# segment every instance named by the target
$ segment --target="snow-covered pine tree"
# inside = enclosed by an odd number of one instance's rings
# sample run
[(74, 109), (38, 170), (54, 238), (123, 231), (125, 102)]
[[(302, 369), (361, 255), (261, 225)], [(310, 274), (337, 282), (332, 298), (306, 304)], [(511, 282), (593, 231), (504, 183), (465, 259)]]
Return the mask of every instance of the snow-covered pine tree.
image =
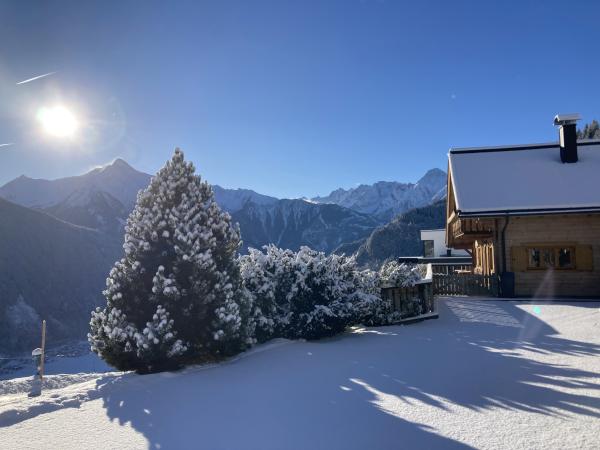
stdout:
[(215, 202), (211, 186), (195, 174), (195, 168), (191, 162), (185, 162), (183, 153), (177, 148), (173, 156), (151, 181), (150, 185), (138, 194), (137, 203), (127, 222), (124, 246), (125, 255), (111, 270), (104, 293), (107, 302), (106, 307), (92, 312), (91, 331), (88, 336), (93, 351), (118, 369), (146, 372), (177, 368), (186, 363), (213, 360), (239, 352), (252, 341), (252, 321), (248, 320), (250, 298), (242, 287), (236, 254), (240, 244), (239, 227), (231, 223), (229, 214), (222, 211)]

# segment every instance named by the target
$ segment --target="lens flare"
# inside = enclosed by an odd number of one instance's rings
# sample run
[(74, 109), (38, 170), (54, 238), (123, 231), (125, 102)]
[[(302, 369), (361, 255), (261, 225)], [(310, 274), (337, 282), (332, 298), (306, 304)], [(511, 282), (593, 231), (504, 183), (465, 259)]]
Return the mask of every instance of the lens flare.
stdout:
[(59, 105), (52, 107), (44, 107), (39, 110), (38, 114), (38, 118), (45, 132), (56, 137), (72, 137), (77, 130), (79, 125), (77, 120), (73, 113), (63, 106)]

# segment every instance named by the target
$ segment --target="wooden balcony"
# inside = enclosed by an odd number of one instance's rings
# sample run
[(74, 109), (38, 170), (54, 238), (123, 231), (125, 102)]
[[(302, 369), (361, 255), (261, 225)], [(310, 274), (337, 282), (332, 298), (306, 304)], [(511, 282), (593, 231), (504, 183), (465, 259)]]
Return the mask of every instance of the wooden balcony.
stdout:
[(490, 219), (460, 219), (453, 214), (449, 219), (447, 227), (449, 231), (448, 235), (449, 245), (453, 248), (458, 248), (469, 249), (475, 241), (493, 237), (494, 225), (494, 221)]
[(466, 236), (480, 238), (491, 237), (493, 230), (493, 221), (489, 220), (473, 219), (462, 219), (456, 218), (451, 224), (452, 235), (456, 239)]

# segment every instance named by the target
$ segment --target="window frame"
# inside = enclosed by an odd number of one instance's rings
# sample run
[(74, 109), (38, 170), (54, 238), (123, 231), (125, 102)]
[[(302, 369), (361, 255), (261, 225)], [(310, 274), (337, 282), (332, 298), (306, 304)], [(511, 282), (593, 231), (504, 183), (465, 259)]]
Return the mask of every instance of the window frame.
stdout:
[[(546, 244), (542, 245), (533, 244), (529, 245), (526, 245), (527, 263), (526, 271), (545, 271), (549, 269), (564, 271), (577, 271), (576, 256), (576, 245), (570, 244), (556, 244), (550, 245)], [(559, 267), (560, 250), (567, 249), (571, 252), (571, 262), (569, 267)], [(530, 263), (530, 256), (532, 251), (536, 250), (539, 251), (540, 267), (532, 266)], [(543, 265), (543, 258), (544, 252), (547, 252), (551, 250), (553, 257), (553, 265), (548, 267)]]
[[(427, 240), (422, 240), (423, 244), (423, 256), (426, 257), (436, 257), (435, 252), (435, 240), (431, 239), (425, 239)], [(430, 250), (430, 252), (427, 251)]]

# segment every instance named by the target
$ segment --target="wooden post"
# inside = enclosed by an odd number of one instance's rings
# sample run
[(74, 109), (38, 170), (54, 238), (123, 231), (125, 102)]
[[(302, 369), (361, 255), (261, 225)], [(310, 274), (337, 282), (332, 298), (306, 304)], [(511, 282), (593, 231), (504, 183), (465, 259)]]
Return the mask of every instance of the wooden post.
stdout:
[(42, 353), (41, 351), (40, 371), (40, 380), (44, 381), (43, 380), (44, 369), (45, 355), (46, 332), (46, 320), (43, 320), (42, 325), (42, 340), (41, 347)]

